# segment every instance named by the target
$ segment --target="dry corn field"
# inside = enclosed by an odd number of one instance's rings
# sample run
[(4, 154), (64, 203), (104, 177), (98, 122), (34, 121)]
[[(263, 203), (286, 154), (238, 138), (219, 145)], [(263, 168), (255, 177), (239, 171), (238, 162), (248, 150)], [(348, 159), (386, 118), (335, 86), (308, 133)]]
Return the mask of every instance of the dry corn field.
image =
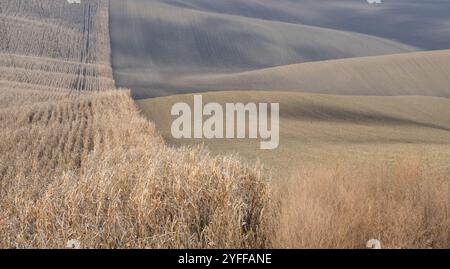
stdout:
[(266, 195), (266, 185), (258, 170), (248, 168), (231, 158), (211, 158), (201, 150), (167, 148), (156, 133), (154, 127), (138, 115), (136, 108), (125, 91), (78, 95), (76, 99), (67, 99), (11, 109), (0, 116), (2, 124), (0, 202), (2, 213), (0, 223), (0, 246), (9, 248), (50, 247), (64, 247), (69, 239), (78, 239), (84, 247), (97, 248), (152, 247), (180, 247), (193, 248), (216, 247), (258, 247), (265, 239), (259, 237), (260, 218)]
[(141, 116), (128, 91), (115, 89), (111, 68), (108, 26), (108, 0), (83, 1), (81, 5), (68, 5), (67, 1), (45, 0), (2, 0), (0, 6), (0, 248), (64, 248), (69, 240), (78, 240), (83, 248), (273, 248), (364, 248), (367, 240), (378, 237), (387, 248), (450, 248), (449, 174), (429, 169), (421, 161), (401, 163), (392, 169), (380, 164), (367, 169), (317, 167), (313, 170), (303, 169), (290, 180), (270, 179), (261, 167), (241, 161), (237, 156), (214, 156), (202, 147), (175, 147), (166, 145), (153, 124)]

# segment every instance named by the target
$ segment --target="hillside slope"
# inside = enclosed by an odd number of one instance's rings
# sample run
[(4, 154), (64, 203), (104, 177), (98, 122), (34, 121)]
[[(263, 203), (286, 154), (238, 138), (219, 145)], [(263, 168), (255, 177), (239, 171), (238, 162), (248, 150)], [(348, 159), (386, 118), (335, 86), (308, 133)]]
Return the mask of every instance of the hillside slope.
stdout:
[(409, 97), (382, 97), (326, 95), (286, 92), (261, 92), (257, 91), (229, 92), (212, 92), (203, 94), (203, 102), (231, 103), (266, 102), (280, 103), (280, 146), (275, 150), (264, 151), (259, 148), (259, 140), (239, 139), (185, 139), (177, 140), (171, 136), (171, 124), (176, 117), (170, 116), (171, 107), (178, 102), (184, 102), (193, 105), (193, 94), (138, 100), (137, 103), (143, 114), (154, 123), (167, 142), (176, 145), (205, 143), (214, 153), (237, 153), (253, 161), (260, 159), (266, 167), (273, 168), (277, 177), (283, 178), (305, 165), (343, 162), (345, 160), (355, 164), (366, 165), (374, 160), (393, 160), (405, 154), (433, 159), (433, 164), (450, 172), (450, 100), (446, 98), (413, 96)]
[(289, 65), (247, 72), (231, 74), (195, 76), (172, 80), (176, 87), (191, 91), (234, 90), (266, 90), (271, 91), (275, 90), (333, 94), (389, 96), (412, 95), (450, 97), (450, 50), (420, 52), (381, 56), (365, 57)]
[(365, 0), (251, 0), (159, 0), (170, 4), (192, 9), (269, 20), (303, 24), (367, 34), (393, 40), (427, 50), (448, 49), (450, 42), (450, 20), (449, 16), (450, 2), (439, 0), (406, 0), (384, 1), (379, 5), (371, 5)]
[(179, 93), (184, 90), (171, 83), (179, 77), (200, 74), (234, 73), (246, 70), (251, 70), (296, 63), (341, 58), (409, 52), (417, 50), (416, 48), (385, 39), (366, 35), (298, 24), (267, 20), (193, 9), (175, 4), (170, 1), (111, 0), (111, 36), (114, 76), (119, 86), (132, 89), (137, 98), (169, 95), (173, 93)]

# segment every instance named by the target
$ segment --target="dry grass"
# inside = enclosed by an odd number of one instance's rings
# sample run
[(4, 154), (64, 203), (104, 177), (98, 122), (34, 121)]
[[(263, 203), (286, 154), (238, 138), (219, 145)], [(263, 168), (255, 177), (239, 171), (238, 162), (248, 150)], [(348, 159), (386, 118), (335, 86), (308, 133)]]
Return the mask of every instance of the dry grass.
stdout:
[(278, 189), (280, 199), (272, 218), (276, 220), (273, 226), (273, 247), (290, 248), (365, 248), (367, 240), (376, 239), (381, 240), (383, 248), (450, 248), (450, 175), (446, 172), (440, 172), (425, 165), (421, 160), (402, 160), (391, 167), (382, 162), (376, 162), (368, 169), (357, 168), (346, 165), (340, 165), (330, 169), (322, 166), (303, 170), (289, 180), (283, 187)]

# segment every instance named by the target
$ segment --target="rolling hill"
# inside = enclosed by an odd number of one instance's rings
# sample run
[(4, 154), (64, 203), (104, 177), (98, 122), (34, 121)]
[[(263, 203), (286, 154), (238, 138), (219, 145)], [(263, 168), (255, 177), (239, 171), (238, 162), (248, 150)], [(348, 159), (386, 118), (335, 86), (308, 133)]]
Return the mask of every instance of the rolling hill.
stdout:
[(163, 0), (163, 2), (190, 9), (246, 17), (308, 25), (360, 33), (385, 38), (427, 50), (449, 49), (450, 40), (450, 20), (449, 16), (450, 2), (439, 0), (394, 0), (396, 1), (386, 0), (379, 4), (368, 4), (366, 0), (239, 0)]
[(292, 91), (333, 94), (386, 96), (413, 95), (450, 97), (450, 49), (441, 51), (436, 51), (409, 53), (395, 55), (375, 56), (297, 64), (232, 74), (193, 76), (189, 78), (175, 78), (172, 82), (179, 88), (189, 91), (236, 90), (247, 90)]
[(286, 22), (207, 11), (188, 7), (169, 1), (155, 1), (133, 0), (126, 1), (112, 0), (110, 4), (112, 60), (115, 80), (120, 87), (132, 88), (135, 98), (162, 96), (183, 92), (183, 89), (171, 83), (178, 78), (188, 76), (239, 72), (296, 63), (342, 58), (408, 52), (419, 50), (412, 46), (369, 35)]
[(200, 140), (188, 139), (177, 140), (172, 137), (170, 129), (175, 117), (170, 116), (170, 111), (173, 104), (183, 102), (193, 105), (193, 94), (137, 100), (138, 106), (146, 117), (155, 123), (165, 140), (172, 145), (195, 144), (204, 144), (216, 154), (236, 153), (253, 162), (258, 159), (267, 167), (273, 170), (277, 178), (287, 177), (301, 167), (311, 165), (341, 163), (346, 161), (363, 166), (377, 160), (389, 161), (408, 156), (419, 156), (424, 159), (431, 158), (435, 165), (450, 172), (449, 160), (450, 152), (450, 100), (446, 98), (413, 96), (407, 97), (344, 96), (283, 92), (262, 92), (256, 91), (203, 93), (203, 102), (227, 103), (270, 102), (280, 103), (280, 147), (275, 150), (264, 151), (259, 148), (259, 140), (241, 139), (204, 139)]
[[(447, 57), (436, 52), (441, 59), (423, 54), (382, 58), (354, 59), (361, 62), (318, 62), (316, 67), (287, 66), (264, 70), (268, 65), (342, 57), (416, 50), (412, 47), (370, 36), (303, 25), (282, 17), (298, 4), (314, 2), (281, 0), (282, 9), (272, 0), (220, 0), (111, 1), (113, 20), (109, 25), (109, 0), (92, 0), (74, 4), (64, 0), (1, 0), (0, 8), (0, 248), (141, 248), (145, 249), (168, 248), (260, 249), (266, 248), (364, 248), (368, 238), (379, 238), (387, 248), (449, 248), (450, 99), (430, 96), (352, 96), (273, 91), (234, 91), (205, 93), (205, 102), (279, 102), (281, 106), (281, 145), (276, 151), (259, 151), (259, 141), (239, 140), (178, 141), (171, 138), (168, 128), (171, 122), (170, 109), (174, 102), (192, 102), (192, 94), (137, 101), (141, 112), (127, 90), (116, 90), (114, 78), (119, 77), (122, 83), (141, 87), (145, 95), (164, 95), (184, 90), (176, 87), (189, 80), (207, 84), (204, 79), (248, 84), (248, 77), (284, 81), (298, 85), (299, 68), (320, 80), (321, 69), (338, 81), (346, 73), (355, 80), (365, 75), (368, 82), (382, 86), (379, 93), (395, 92), (389, 85), (399, 73), (406, 82), (432, 86), (428, 91), (438, 96)], [(111, 68), (110, 30), (114, 35), (116, 70)], [(350, 1), (333, 1), (330, 10), (339, 10)], [(273, 170), (265, 171), (251, 162), (257, 159)], [(358, 69), (381, 72), (374, 79)], [(252, 164), (224, 153), (237, 152)], [(214, 154), (203, 148), (189, 145), (205, 142)], [(249, 75), (242, 71), (258, 69)], [(386, 85), (374, 81), (387, 79)], [(330, 74), (340, 68), (344, 73)], [(147, 121), (140, 112), (157, 124)]]

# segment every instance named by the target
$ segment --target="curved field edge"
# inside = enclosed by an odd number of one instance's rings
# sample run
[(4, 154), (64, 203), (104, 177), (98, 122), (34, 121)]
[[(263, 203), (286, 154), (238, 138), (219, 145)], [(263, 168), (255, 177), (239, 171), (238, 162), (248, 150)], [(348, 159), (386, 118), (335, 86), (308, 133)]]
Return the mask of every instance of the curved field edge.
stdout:
[(188, 77), (176, 78), (171, 82), (177, 87), (202, 91), (245, 90), (285, 91), (345, 95), (376, 96), (397, 96), (410, 95), (429, 96), (450, 97), (450, 91), (448, 85), (450, 85), (450, 50), (418, 52), (334, 60), (295, 64), (232, 74), (199, 75)]
[(193, 94), (138, 100), (137, 104), (142, 114), (155, 123), (167, 143), (174, 145), (190, 145), (203, 144), (215, 154), (236, 153), (249, 162), (258, 161), (263, 165), (264, 174), (272, 174), (270, 202), (264, 213), (266, 235), (269, 239), (265, 247), (286, 248), (364, 248), (367, 241), (373, 238), (380, 240), (383, 248), (450, 248), (450, 128), (450, 100), (446, 98), (418, 96), (379, 97), (326, 95), (285, 92), (234, 91), (230, 92), (209, 92), (202, 95), (204, 103), (213, 102), (220, 104), (242, 102), (280, 102), (280, 147), (272, 151), (259, 150), (259, 141), (245, 139), (225, 140), (217, 139), (207, 140), (173, 139), (170, 132), (172, 119), (169, 115), (172, 105), (179, 102), (193, 104)]
[(84, 248), (203, 248), (214, 247), (233, 248), (262, 247), (265, 239), (260, 230), (261, 214), (267, 200), (267, 185), (258, 169), (247, 166), (231, 157), (212, 157), (204, 149), (172, 148), (165, 145), (157, 134), (153, 125), (140, 116), (127, 92), (115, 91), (79, 96), (74, 100), (47, 101), (43, 104), (13, 108), (0, 114), (2, 126), (0, 147), (2, 152), (0, 166), (0, 206), (2, 213), (0, 224), (0, 248), (63, 248), (69, 239), (78, 239)]
[[(324, 60), (417, 51), (419, 49), (403, 44), (372, 36), (299, 24), (252, 18), (193, 9), (177, 5), (173, 1), (111, 0), (111, 41), (114, 75), (119, 86), (131, 89), (135, 98), (146, 98), (198, 91), (195, 84), (178, 85), (176, 82), (186, 77), (240, 72), (282, 65)], [(221, 90), (233, 89), (225, 87)], [(214, 86), (220, 87), (220, 83)]]

